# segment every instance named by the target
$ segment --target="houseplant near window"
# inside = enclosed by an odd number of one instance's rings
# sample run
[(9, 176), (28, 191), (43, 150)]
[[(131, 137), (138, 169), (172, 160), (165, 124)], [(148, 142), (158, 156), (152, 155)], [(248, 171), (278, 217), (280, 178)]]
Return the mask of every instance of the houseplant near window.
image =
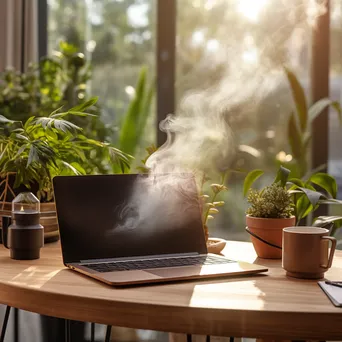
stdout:
[[(12, 199), (21, 191), (33, 191), (42, 202), (42, 212), (45, 206), (55, 220), (48, 225), (53, 231), (46, 231), (45, 237), (58, 237), (56, 220), (53, 215), (54, 209), (53, 198), (52, 177), (59, 175), (76, 175), (85, 174), (89, 161), (84, 153), (96, 148), (102, 148), (104, 159), (107, 163), (118, 164), (123, 173), (130, 163), (130, 157), (119, 150), (108, 144), (86, 137), (80, 127), (68, 120), (71, 116), (93, 116), (85, 111), (96, 103), (97, 98), (93, 98), (88, 101), (64, 112), (60, 108), (45, 117), (30, 116), (25, 122), (12, 120), (0, 115), (0, 205), (1, 215), (7, 214), (10, 209)], [(47, 222), (42, 222), (43, 226), (47, 226)], [(44, 202), (50, 202), (44, 206)]]
[[(312, 175), (305, 181), (297, 178), (289, 178), (290, 170), (281, 166), (273, 183), (260, 190), (256, 190), (250, 189), (253, 183), (263, 174), (263, 170), (253, 170), (246, 176), (244, 184), (244, 196), (248, 195), (247, 199), (250, 205), (246, 212), (246, 218), (247, 230), (251, 235), (252, 242), (258, 256), (262, 258), (267, 258), (276, 259), (281, 258), (282, 234), (282, 229), (286, 227), (299, 225), (302, 219), (306, 218), (310, 213), (317, 209), (320, 204), (342, 204), (342, 201), (336, 200), (337, 188), (336, 182), (334, 178), (328, 174), (324, 173), (316, 173)], [(341, 223), (342, 217), (335, 216), (333, 217), (319, 217), (313, 220), (316, 226), (325, 226), (328, 224), (336, 224), (334, 229), (338, 228)], [(324, 192), (320, 192), (315, 189), (315, 186), (319, 186)]]
[[(280, 247), (282, 243), (282, 229), (290, 226), (294, 226), (296, 222), (296, 218), (293, 214), (294, 211), (291, 196), (284, 187), (277, 183), (274, 183), (259, 190), (250, 190), (248, 196), (248, 201), (251, 205), (247, 210), (246, 222), (247, 228), (252, 235), (251, 238), (255, 249), (258, 256), (262, 258), (270, 258), (274, 259), (281, 258), (282, 251), (260, 240), (261, 239)], [(259, 240), (256, 236), (260, 238)]]

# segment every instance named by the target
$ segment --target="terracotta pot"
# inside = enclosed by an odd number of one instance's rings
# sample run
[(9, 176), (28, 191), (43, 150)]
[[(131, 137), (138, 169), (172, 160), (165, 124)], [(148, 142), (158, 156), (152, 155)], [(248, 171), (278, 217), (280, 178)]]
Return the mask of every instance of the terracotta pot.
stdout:
[[(282, 232), (283, 228), (288, 227), (295, 226), (296, 217), (274, 219), (272, 218), (262, 218), (252, 217), (248, 215), (246, 217), (246, 224), (251, 233), (270, 243), (280, 247), (282, 247)], [(282, 259), (282, 250), (278, 248), (271, 246), (264, 242), (251, 235), (251, 240), (258, 257), (262, 258), (271, 259)]]

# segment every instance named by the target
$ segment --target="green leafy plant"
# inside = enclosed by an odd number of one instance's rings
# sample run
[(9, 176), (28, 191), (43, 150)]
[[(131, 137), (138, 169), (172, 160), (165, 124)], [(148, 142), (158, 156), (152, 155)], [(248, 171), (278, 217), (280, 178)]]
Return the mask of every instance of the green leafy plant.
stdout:
[[(291, 199), (290, 205), (296, 218), (296, 224), (299, 225), (302, 219), (306, 218), (309, 214), (313, 212), (322, 204), (342, 204), (342, 201), (336, 199), (337, 191), (337, 185), (335, 179), (331, 175), (324, 173), (315, 173), (308, 178), (304, 180), (296, 178), (289, 178), (291, 171), (281, 166), (271, 186), (276, 185), (282, 188), (287, 192)], [(261, 170), (253, 170), (247, 174), (244, 183), (243, 190), (244, 196), (251, 193), (254, 194), (253, 190), (251, 190), (251, 187), (256, 180), (265, 173)], [(314, 218), (313, 221), (316, 226), (325, 226), (329, 224), (334, 224), (333, 232), (342, 225), (342, 217), (337, 216), (331, 217), (322, 217)], [(274, 194), (267, 200), (274, 200)], [(320, 188), (323, 191), (317, 191), (315, 186)], [(252, 196), (254, 203), (257, 199), (254, 200), (255, 195)], [(263, 204), (266, 208), (267, 206), (264, 201)]]
[(312, 137), (311, 132), (311, 126), (315, 119), (324, 112), (324, 110), (330, 107), (334, 108), (338, 115), (340, 122), (342, 122), (342, 111), (339, 103), (328, 98), (324, 98), (309, 106), (306, 98), (304, 89), (295, 74), (285, 66), (284, 70), (291, 89), (292, 97), (295, 105), (295, 109), (291, 114), (288, 122), (287, 135), (291, 153), (295, 161), (291, 163), (289, 162), (287, 165), (297, 177), (301, 178), (306, 175), (308, 168), (308, 153)]
[(134, 155), (144, 131), (150, 112), (155, 90), (154, 81), (148, 86), (147, 75), (147, 70), (144, 66), (140, 72), (135, 90), (135, 94), (125, 114), (121, 127), (119, 139), (119, 148), (123, 151), (132, 155)]
[[(222, 200), (218, 200), (218, 196), (223, 192), (229, 189), (225, 186), (225, 182), (227, 174), (223, 173), (221, 176), (221, 183), (211, 183), (210, 188), (211, 196), (207, 194), (202, 194), (201, 197), (203, 202), (202, 219), (204, 232), (206, 240), (207, 240), (209, 236), (208, 225), (208, 221), (214, 218), (214, 215), (219, 214), (219, 209), (217, 208), (224, 206), (225, 202)], [(204, 181), (202, 185), (202, 190), (205, 181), (209, 180), (204, 174)]]
[[(38, 64), (29, 64), (27, 72), (21, 73), (13, 69), (8, 69), (0, 74), (0, 114), (15, 121), (20, 121), (24, 122), (32, 116), (39, 117), (47, 116), (53, 111), (63, 106), (65, 111), (77, 106), (82, 106), (90, 99), (88, 82), (92, 75), (90, 65), (83, 54), (77, 51), (76, 47), (65, 42), (60, 42), (58, 51), (54, 51), (52, 55), (43, 57)], [(114, 129), (103, 123), (100, 117), (100, 108), (96, 102), (87, 110), (95, 116), (70, 116), (68, 120), (81, 128), (87, 137), (95, 140), (111, 142), (114, 133)], [(104, 150), (97, 146), (84, 152), (87, 157), (88, 163), (84, 166), (87, 173), (108, 173), (113, 171), (107, 164), (103, 163), (105, 159)]]
[(146, 163), (148, 159), (152, 154), (158, 150), (158, 149), (154, 144), (146, 148), (145, 149), (147, 153), (145, 157), (141, 161), (142, 164), (141, 165), (137, 167), (137, 170), (142, 173), (149, 173), (150, 169), (147, 167)]
[(38, 117), (32, 116), (25, 121), (12, 120), (0, 115), (0, 177), (5, 179), (7, 174), (14, 173), (15, 177), (14, 188), (22, 184), (29, 188), (34, 184), (38, 184), (38, 196), (50, 201), (53, 197), (52, 186), (52, 178), (57, 175), (75, 174), (73, 175), (85, 174), (88, 163), (86, 152), (96, 147), (101, 148), (108, 163), (118, 164), (122, 170), (130, 163), (130, 156), (109, 144), (89, 138), (85, 135), (82, 128), (71, 122), (69, 118), (77, 116), (94, 116), (84, 111), (96, 103), (97, 98), (93, 98), (88, 101), (64, 112), (60, 107), (48, 116)]
[(262, 218), (290, 218), (293, 214), (293, 204), (291, 198), (291, 194), (284, 188), (278, 184), (275, 183), (265, 187), (261, 190), (250, 189), (247, 199), (250, 206), (246, 212), (250, 216)]

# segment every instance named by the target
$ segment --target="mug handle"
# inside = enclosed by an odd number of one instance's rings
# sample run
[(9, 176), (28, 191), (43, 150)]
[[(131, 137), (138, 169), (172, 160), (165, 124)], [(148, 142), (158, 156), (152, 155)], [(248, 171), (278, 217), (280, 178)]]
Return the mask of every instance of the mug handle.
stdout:
[(329, 256), (328, 261), (328, 265), (321, 265), (322, 268), (329, 269), (332, 265), (333, 258), (336, 246), (336, 239), (334, 237), (328, 236), (322, 236), (322, 239), (326, 240), (330, 240), (331, 242), (331, 247)]

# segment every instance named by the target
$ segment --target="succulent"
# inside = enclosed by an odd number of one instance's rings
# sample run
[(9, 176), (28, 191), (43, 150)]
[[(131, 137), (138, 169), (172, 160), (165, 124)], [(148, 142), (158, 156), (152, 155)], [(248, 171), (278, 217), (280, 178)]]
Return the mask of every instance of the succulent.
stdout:
[(251, 216), (255, 217), (264, 218), (290, 218), (293, 214), (293, 203), (291, 199), (291, 195), (286, 188), (282, 187), (279, 183), (274, 183), (271, 185), (266, 187), (261, 190), (257, 190), (251, 189), (249, 190), (247, 199), (251, 206), (247, 209), (246, 213)]

